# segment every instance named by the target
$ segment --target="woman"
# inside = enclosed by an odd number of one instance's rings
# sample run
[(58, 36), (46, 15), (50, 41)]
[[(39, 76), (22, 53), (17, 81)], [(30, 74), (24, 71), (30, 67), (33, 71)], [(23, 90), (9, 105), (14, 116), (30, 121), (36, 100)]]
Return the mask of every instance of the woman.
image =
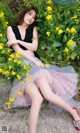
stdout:
[[(14, 51), (15, 52), (19, 52), (24, 58), (24, 62), (26, 65), (31, 64), (32, 66), (29, 77), (24, 79), (25, 81), (25, 83), (23, 85), (21, 81), (18, 81), (17, 83), (16, 79), (13, 83), (13, 87), (11, 89), (10, 97), (14, 96), (15, 97), (15, 101), (13, 103), (12, 107), (22, 107), (31, 105), (30, 114), (30, 133), (36, 133), (36, 130), (39, 112), (40, 110), (41, 104), (44, 97), (48, 102), (49, 100), (49, 106), (59, 112), (62, 108), (70, 113), (72, 116), (74, 120), (73, 122), (76, 129), (79, 130), (80, 130), (80, 117), (78, 113), (76, 108), (72, 108), (74, 107), (74, 105), (72, 97), (76, 95), (77, 91), (76, 89), (77, 83), (77, 75), (74, 70), (73, 67), (69, 66), (61, 68), (60, 67), (51, 65), (47, 68), (44, 63), (41, 62), (34, 54), (37, 49), (38, 45), (38, 35), (37, 30), (35, 24), (37, 16), (37, 10), (35, 7), (31, 7), (29, 8), (24, 10), (20, 15), (17, 22), (18, 24), (15, 26), (9, 26), (7, 29), (7, 36), (8, 40), (7, 42), (7, 46), (12, 48)], [(22, 95), (18, 95), (19, 90), (21, 93), (22, 91)], [(57, 107), (57, 106), (62, 107), (60, 108)]]

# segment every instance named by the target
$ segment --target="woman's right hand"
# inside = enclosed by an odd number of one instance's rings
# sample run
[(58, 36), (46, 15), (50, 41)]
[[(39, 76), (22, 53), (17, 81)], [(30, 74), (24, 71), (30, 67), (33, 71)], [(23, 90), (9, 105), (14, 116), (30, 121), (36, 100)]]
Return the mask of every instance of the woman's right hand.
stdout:
[(44, 64), (39, 60), (35, 62), (36, 65), (43, 69), (44, 68)]

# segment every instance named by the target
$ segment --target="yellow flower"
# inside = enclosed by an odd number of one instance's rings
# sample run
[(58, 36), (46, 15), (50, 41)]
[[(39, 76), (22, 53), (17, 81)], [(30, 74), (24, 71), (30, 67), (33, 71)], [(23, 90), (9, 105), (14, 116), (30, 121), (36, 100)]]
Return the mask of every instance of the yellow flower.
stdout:
[(71, 29), (71, 33), (73, 34), (77, 31), (76, 30), (73, 26)]
[(9, 76), (7, 79), (10, 80)]
[(24, 70), (27, 70), (27, 66), (25, 65), (23, 66)]
[(29, 77), (27, 77), (27, 80), (30, 81), (32, 79)]
[(16, 52), (16, 57), (20, 57), (20, 52)]
[(5, 24), (8, 25), (8, 22), (6, 20)]
[(10, 57), (13, 58), (14, 58), (14, 54), (11, 54)]
[(73, 43), (73, 40), (71, 39), (70, 39), (67, 44), (70, 45), (74, 44)]
[(50, 6), (48, 6), (47, 9), (47, 11), (52, 11), (52, 7)]
[(5, 75), (9, 74), (9, 71), (5, 71)]
[(26, 73), (26, 76), (30, 75), (28, 74), (30, 73)]
[(21, 78), (21, 76), (19, 75), (17, 75), (18, 80), (22, 79)]
[(66, 47), (65, 46), (64, 52), (68, 53), (69, 49)]
[(33, 89), (29, 88), (28, 87), (28, 91), (31, 91)]
[(0, 68), (0, 74), (2, 72), (2, 68)]
[(25, 81), (23, 79), (22, 83), (23, 85)]
[(14, 59), (14, 63), (18, 62), (16, 61), (18, 60)]
[(49, 67), (51, 65), (49, 64), (45, 64), (46, 67)]
[(2, 44), (1, 46), (0, 44), (0, 50), (4, 49), (3, 48)]
[(4, 12), (0, 12), (0, 18), (4, 17)]
[(8, 58), (8, 61), (11, 61), (12, 59), (13, 58)]
[(10, 103), (12, 102), (8, 101), (7, 104), (9, 106), (12, 104)]
[(19, 90), (18, 95), (22, 95), (22, 92), (20, 91)]
[(12, 71), (12, 75), (16, 75), (16, 72), (14, 71)]
[(9, 68), (10, 69), (13, 67), (10, 65)]
[(10, 49), (8, 49), (7, 52), (10, 53)]
[(3, 51), (2, 49), (2, 53), (5, 53), (4, 49)]
[(77, 15), (73, 15), (75, 16), (71, 17), (71, 19), (77, 19)]
[(53, 2), (51, 0), (47, 0), (47, 4), (51, 4)]
[(62, 28), (61, 30), (60, 28), (58, 31), (58, 34), (62, 34), (63, 32)]
[(65, 31), (70, 32), (70, 29), (68, 28), (65, 29), (67, 30)]
[(56, 31), (60, 30), (59, 29), (59, 27), (56, 27)]
[(1, 33), (0, 36), (1, 37), (4, 35)]
[(18, 61), (17, 64), (21, 64), (22, 62), (23, 61)]
[(9, 98), (9, 102), (14, 102), (14, 98)]
[(48, 15), (46, 18), (47, 20), (51, 20), (52, 19), (52, 15)]
[(12, 108), (10, 107), (12, 106), (8, 105), (8, 109)]
[(46, 32), (46, 34), (49, 38), (50, 35), (50, 32)]

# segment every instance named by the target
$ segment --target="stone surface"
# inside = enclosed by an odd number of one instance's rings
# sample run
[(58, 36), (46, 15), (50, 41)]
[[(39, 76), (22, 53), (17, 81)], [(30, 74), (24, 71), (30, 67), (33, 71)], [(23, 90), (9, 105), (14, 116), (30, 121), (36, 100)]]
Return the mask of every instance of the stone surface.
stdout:
[[(43, 109), (41, 108), (40, 114), (38, 122), (37, 131), (37, 133), (78, 133), (80, 132), (76, 130), (73, 126), (72, 120), (73, 120), (71, 116), (66, 112), (62, 113), (55, 113), (53, 110), (49, 109), (47, 106)], [(2, 130), (1, 127), (3, 126), (7, 126), (8, 132), (9, 133), (30, 133), (28, 132), (29, 124), (29, 112), (30, 108), (28, 109), (22, 108), (24, 109), (17, 108), (19, 109), (16, 109), (12, 111), (5, 111), (1, 109), (0, 112), (0, 130)], [(76, 105), (80, 111), (80, 102), (76, 102)], [(7, 133), (1, 131), (0, 133)]]
[(11, 82), (5, 79), (1, 76), (0, 77), (0, 108), (2, 108), (4, 104), (7, 100), (10, 92), (11, 86)]

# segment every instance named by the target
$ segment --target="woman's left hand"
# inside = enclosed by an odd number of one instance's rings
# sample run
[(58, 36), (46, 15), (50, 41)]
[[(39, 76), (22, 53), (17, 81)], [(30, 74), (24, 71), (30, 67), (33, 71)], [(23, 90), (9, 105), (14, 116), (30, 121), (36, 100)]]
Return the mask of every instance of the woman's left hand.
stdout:
[(14, 39), (16, 40), (10, 40), (6, 42), (8, 43), (6, 43), (8, 47), (9, 47), (14, 44), (17, 44), (18, 42), (18, 40)]

